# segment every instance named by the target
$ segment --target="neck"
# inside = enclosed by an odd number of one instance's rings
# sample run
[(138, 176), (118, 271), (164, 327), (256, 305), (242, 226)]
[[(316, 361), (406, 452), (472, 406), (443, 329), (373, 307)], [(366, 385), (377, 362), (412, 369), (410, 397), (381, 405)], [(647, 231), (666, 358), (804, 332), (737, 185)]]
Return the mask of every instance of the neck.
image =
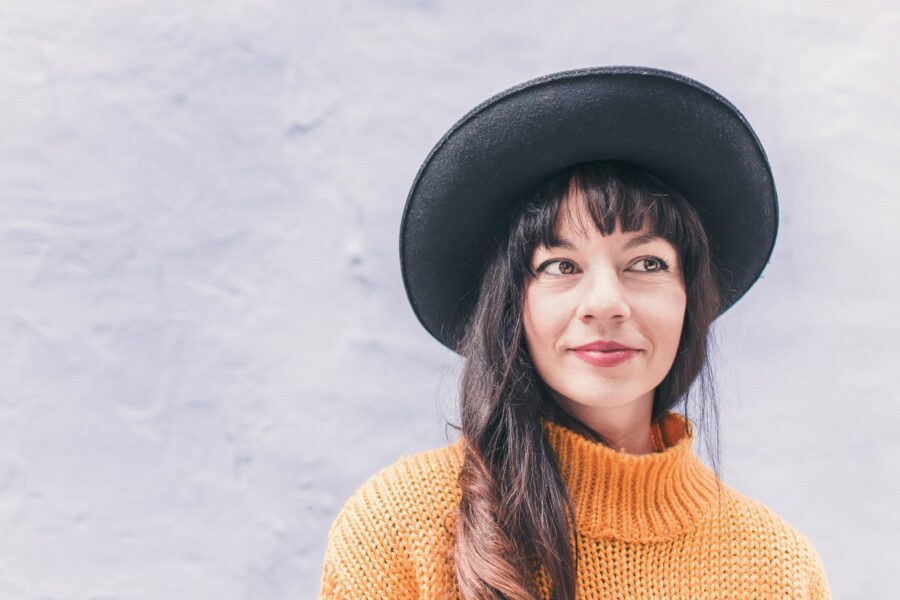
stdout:
[(651, 390), (642, 396), (624, 404), (609, 406), (590, 406), (572, 401), (551, 389), (550, 394), (555, 399), (555, 411), (564, 415), (562, 419), (557, 419), (564, 425), (591, 439), (605, 444), (609, 447), (634, 455), (646, 455), (655, 451), (651, 441), (651, 422), (654, 394), (655, 390)]

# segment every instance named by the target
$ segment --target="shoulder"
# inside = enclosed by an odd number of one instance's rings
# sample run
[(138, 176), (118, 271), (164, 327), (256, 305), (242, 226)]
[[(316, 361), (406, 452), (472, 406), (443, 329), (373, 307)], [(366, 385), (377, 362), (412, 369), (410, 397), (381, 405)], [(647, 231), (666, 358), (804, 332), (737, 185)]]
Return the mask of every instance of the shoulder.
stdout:
[(806, 535), (801, 532), (781, 516), (761, 501), (754, 499), (730, 486), (726, 486), (730, 509), (727, 513), (728, 525), (738, 534), (756, 534), (755, 538), (759, 541), (777, 544), (782, 548), (786, 548), (801, 553), (807, 553), (813, 549), (810, 541)]
[(399, 529), (415, 527), (419, 519), (427, 517), (437, 510), (448, 508), (459, 500), (457, 480), (462, 462), (461, 442), (457, 441), (445, 446), (405, 455), (377, 471), (355, 490), (342, 507), (335, 522), (352, 517), (360, 517), (387, 522), (392, 521), (393, 526)]
[(359, 486), (343, 504), (329, 529), (322, 581), (322, 598), (355, 597), (359, 590), (377, 590), (389, 597), (404, 597), (416, 588), (415, 555), (424, 548), (431, 548), (451, 534), (447, 519), (458, 504), (460, 496), (457, 481), (462, 461), (462, 448), (460, 440), (445, 446), (402, 456), (389, 465), (380, 469)]
[(765, 504), (729, 486), (725, 486), (729, 508), (723, 516), (726, 520), (725, 525), (745, 555), (769, 565), (773, 571), (806, 589), (810, 598), (830, 598), (830, 593), (823, 563), (819, 554), (808, 536), (803, 533)]

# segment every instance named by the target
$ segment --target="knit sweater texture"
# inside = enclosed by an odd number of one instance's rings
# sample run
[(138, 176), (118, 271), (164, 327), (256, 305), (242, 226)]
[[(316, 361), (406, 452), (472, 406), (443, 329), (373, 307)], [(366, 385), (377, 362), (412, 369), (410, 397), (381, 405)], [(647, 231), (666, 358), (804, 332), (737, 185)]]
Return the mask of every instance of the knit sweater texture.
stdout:
[[(784, 598), (831, 599), (823, 562), (808, 538), (768, 508), (725, 484), (693, 452), (695, 425), (679, 413), (669, 412), (660, 424), (652, 427), (653, 454), (634, 455), (602, 445), (552, 421), (541, 422), (573, 502), (577, 535), (570, 531), (570, 541), (578, 547), (577, 598), (692, 599)], [(459, 597), (452, 563), (455, 513), (461, 496), (457, 481), (463, 458), (462, 439), (445, 446), (405, 456), (370, 477), (344, 504), (330, 528), (321, 581), (319, 599), (431, 599)], [(540, 569), (534, 579), (541, 598), (550, 599), (549, 584)]]

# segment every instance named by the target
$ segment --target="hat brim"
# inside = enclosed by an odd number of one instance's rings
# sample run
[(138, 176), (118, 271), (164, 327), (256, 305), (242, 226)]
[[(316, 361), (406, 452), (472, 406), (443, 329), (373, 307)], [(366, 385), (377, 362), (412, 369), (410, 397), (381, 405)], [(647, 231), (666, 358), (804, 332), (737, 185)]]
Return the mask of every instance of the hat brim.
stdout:
[(407, 198), (400, 227), (400, 265), (408, 299), (422, 325), (441, 343), (455, 352), (463, 324), (476, 298), (481, 268), (494, 229), (505, 211), (544, 179), (573, 164), (602, 160), (621, 160), (649, 170), (675, 188), (697, 208), (709, 238), (714, 265), (725, 281), (722, 314), (744, 295), (761, 274), (773, 250), (778, 224), (778, 206), (774, 181), (764, 149), (746, 119), (730, 102), (703, 84), (673, 72), (647, 67), (591, 67), (556, 73), (530, 80), (497, 94), (468, 112), (440, 139), (420, 167)]

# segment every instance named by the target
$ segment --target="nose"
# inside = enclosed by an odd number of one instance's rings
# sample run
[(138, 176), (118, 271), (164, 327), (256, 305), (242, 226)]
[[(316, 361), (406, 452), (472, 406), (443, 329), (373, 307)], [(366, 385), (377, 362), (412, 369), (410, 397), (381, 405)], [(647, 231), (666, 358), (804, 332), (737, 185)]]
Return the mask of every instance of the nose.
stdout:
[(625, 320), (631, 316), (631, 310), (626, 293), (618, 276), (614, 269), (604, 269), (596, 271), (582, 280), (582, 287), (580, 299), (576, 314), (580, 320), (585, 321), (591, 318), (602, 320), (616, 319)]

